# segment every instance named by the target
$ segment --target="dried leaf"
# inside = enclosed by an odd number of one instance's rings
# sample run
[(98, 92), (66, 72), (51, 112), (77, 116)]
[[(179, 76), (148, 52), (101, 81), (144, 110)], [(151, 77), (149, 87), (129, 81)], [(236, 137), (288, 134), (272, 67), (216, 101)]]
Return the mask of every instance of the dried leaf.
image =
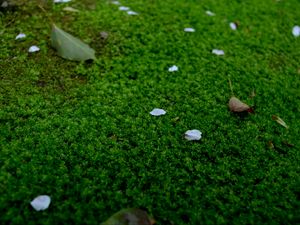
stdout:
[(55, 48), (60, 56), (66, 59), (72, 60), (83, 61), (90, 59), (96, 59), (95, 56), (95, 51), (86, 44), (77, 38), (59, 28), (55, 25), (53, 23), (53, 27), (51, 35), (52, 46)]
[(279, 117), (275, 115), (272, 115), (272, 119), (275, 121), (279, 124), (288, 129), (288, 127), (286, 123)]
[(150, 218), (146, 212), (142, 210), (134, 208), (128, 208), (130, 209), (125, 209), (121, 210), (113, 215), (107, 220), (100, 225), (152, 225), (156, 222), (154, 220)]
[(239, 100), (239, 99), (235, 97), (231, 97), (229, 101), (229, 107), (232, 112), (243, 112), (247, 111), (251, 109), (248, 105)]

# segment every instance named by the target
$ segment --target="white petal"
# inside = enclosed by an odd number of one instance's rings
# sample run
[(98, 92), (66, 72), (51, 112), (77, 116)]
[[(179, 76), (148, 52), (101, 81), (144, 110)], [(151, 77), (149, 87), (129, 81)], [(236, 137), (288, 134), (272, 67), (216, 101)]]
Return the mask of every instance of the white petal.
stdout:
[(229, 25), (232, 30), (237, 30), (237, 25), (233, 22), (232, 21)]
[(124, 11), (128, 11), (130, 8), (129, 7), (121, 6), (120, 5), (119, 10)]
[(112, 1), (111, 3), (116, 5), (120, 5), (120, 2), (118, 1)]
[(187, 32), (195, 32), (195, 29), (193, 28), (184, 28), (184, 31)]
[(39, 195), (41, 196), (37, 196), (34, 200), (30, 202), (31, 206), (37, 211), (39, 211), (44, 210), (48, 208), (51, 202), (51, 198), (47, 195)]
[(18, 40), (16, 39), (21, 39), (26, 37), (27, 36), (23, 33), (21, 33), (17, 35), (15, 39)]
[(200, 140), (202, 136), (200, 135), (202, 135), (201, 131), (197, 130), (193, 129), (195, 130), (189, 130), (185, 132), (185, 137), (186, 139), (191, 141), (196, 140)]
[(66, 3), (72, 1), (70, 0), (54, 0), (54, 3)]
[(138, 13), (133, 11), (127, 11), (127, 14), (130, 15), (138, 15)]
[(156, 108), (155, 108), (149, 113), (154, 116), (159, 116), (167, 114), (166, 113), (166, 111), (162, 109)]
[(220, 55), (224, 55), (225, 54), (223, 50), (215, 49), (213, 49), (212, 52), (213, 54)]
[(295, 37), (299, 37), (300, 35), (300, 26), (297, 25), (293, 27), (293, 31), (292, 32)]
[(210, 16), (215, 16), (215, 13), (212, 12), (208, 10), (207, 9), (206, 14)]
[(169, 72), (173, 72), (178, 71), (178, 67), (175, 65), (174, 65), (168, 69)]
[(36, 46), (31, 46), (28, 51), (29, 52), (31, 53), (36, 52), (40, 50), (40, 48)]
[(4, 1), (1, 5), (2, 8), (4, 8), (8, 7), (8, 2), (6, 1)]
[(63, 9), (64, 11), (75, 12), (81, 12), (79, 10), (72, 7), (64, 7)]

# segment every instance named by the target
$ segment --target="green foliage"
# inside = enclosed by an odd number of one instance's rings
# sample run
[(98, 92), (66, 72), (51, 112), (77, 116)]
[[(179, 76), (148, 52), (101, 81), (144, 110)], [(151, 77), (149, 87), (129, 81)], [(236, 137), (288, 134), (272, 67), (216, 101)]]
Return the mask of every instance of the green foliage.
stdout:
[[(294, 224), (299, 221), (300, 169), (299, 135), (300, 131), (299, 66), (300, 39), (292, 36), (291, 29), (298, 21), (299, 0), (285, 1), (193, 1), (144, 1), (138, 0), (127, 5), (140, 14), (136, 17), (131, 17), (105, 1), (98, 1), (94, 11), (88, 10), (93, 1), (76, 1), (69, 5), (82, 11), (77, 14), (62, 12), (63, 5), (53, 5), (49, 12), (55, 23), (90, 45), (101, 56), (92, 64), (74, 62), (61, 59), (51, 47), (48, 20), (41, 10), (24, 5), (20, 11), (8, 11), (0, 21), (0, 224), (100, 224), (121, 208), (133, 207), (145, 209), (159, 224)], [(234, 94), (254, 108), (255, 113), (242, 118), (228, 110), (228, 101), (231, 95), (228, 83), (228, 75), (232, 81)], [(39, 194), (51, 195), (51, 205), (45, 212), (35, 212), (30, 205), (30, 201)], [(184, 131), (198, 128), (202, 133), (201, 142), (188, 142), (183, 138)], [(155, 107), (164, 108), (168, 113), (162, 117), (153, 117), (148, 113)], [(272, 115), (278, 115), (290, 128), (283, 127), (272, 120)], [(225, 57), (218, 57), (210, 53), (213, 48), (219, 48), (225, 51)], [(34, 54), (27, 54), (30, 45), (38, 45), (42, 50)], [(231, 31), (228, 25), (229, 21), (239, 21), (238, 31)], [(180, 68), (177, 73), (168, 73), (168, 67), (175, 64)], [(20, 31), (28, 36), (23, 40), (13, 40)], [(102, 40), (99, 34), (102, 30), (110, 34), (108, 40)], [(195, 27), (196, 33), (183, 33), (184, 27)], [(207, 17), (205, 10), (216, 12), (216, 17)], [(253, 99), (249, 97), (253, 91), (257, 94)]]

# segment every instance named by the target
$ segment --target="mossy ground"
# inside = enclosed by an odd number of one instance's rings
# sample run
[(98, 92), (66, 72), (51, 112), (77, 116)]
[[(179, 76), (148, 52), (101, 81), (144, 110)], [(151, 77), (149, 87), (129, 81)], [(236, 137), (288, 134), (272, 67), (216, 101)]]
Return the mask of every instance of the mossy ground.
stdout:
[[(71, 62), (58, 57), (50, 45), (50, 23), (38, 6), (23, 7), (1, 14), (0, 59), (0, 224), (99, 224), (121, 208), (136, 207), (146, 209), (161, 224), (294, 224), (300, 221), (299, 135), (300, 131), (300, 38), (293, 37), (290, 29), (299, 22), (299, 1), (252, 0), (246, 1), (207, 1), (185, 0), (120, 1), (138, 12), (139, 16), (130, 16), (105, 1), (76, 1), (66, 4), (81, 10), (80, 14), (61, 11), (66, 5), (55, 5), (47, 10), (57, 25), (83, 40), (96, 50), (98, 59), (92, 63)], [(255, 114), (242, 117), (229, 112), (227, 104), (231, 94), (228, 83), (230, 77), (235, 95), (255, 108)], [(48, 210), (36, 213), (28, 203), (39, 194), (49, 194), (53, 200)], [(183, 137), (184, 132), (190, 129), (200, 129), (204, 137), (198, 142), (188, 142)], [(166, 109), (167, 115), (153, 118), (149, 113), (155, 107)], [(279, 115), (289, 126), (288, 130), (271, 119), (272, 115)], [(32, 54), (26, 52), (31, 45), (38, 45), (42, 51)], [(213, 48), (223, 49), (226, 55), (221, 57), (211, 54)], [(232, 21), (239, 21), (238, 31), (231, 31), (228, 24)], [(21, 32), (27, 33), (25, 41), (16, 41), (15, 36)], [(183, 33), (184, 27), (195, 27), (196, 33)], [(180, 67), (178, 72), (170, 73), (167, 68), (173, 65)], [(101, 30), (109, 33), (108, 40), (102, 40), (100, 35)], [(215, 17), (206, 16), (205, 9), (216, 13)]]

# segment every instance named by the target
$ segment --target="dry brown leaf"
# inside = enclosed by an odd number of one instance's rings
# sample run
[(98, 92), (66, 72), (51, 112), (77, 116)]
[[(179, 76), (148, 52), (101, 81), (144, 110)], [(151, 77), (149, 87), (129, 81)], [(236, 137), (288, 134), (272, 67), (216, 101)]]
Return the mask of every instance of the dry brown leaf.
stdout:
[(251, 110), (251, 108), (246, 104), (241, 101), (237, 98), (235, 97), (231, 97), (229, 101), (229, 107), (232, 112), (243, 112)]
[(279, 117), (275, 115), (272, 115), (272, 119), (284, 127), (288, 129), (288, 127), (286, 123)]

